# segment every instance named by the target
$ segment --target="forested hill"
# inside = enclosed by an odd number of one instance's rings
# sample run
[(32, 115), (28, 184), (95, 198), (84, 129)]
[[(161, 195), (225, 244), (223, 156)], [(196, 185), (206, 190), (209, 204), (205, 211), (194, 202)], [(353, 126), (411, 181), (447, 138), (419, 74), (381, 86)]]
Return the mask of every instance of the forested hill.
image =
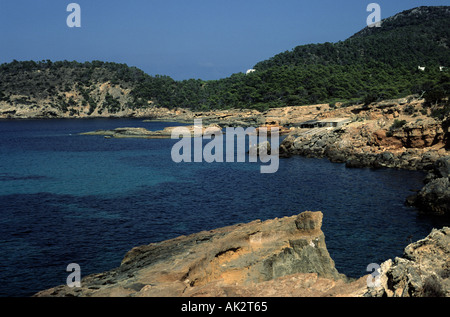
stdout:
[(279, 54), (268, 60), (259, 63), (254, 67), (259, 70), (266, 70), (274, 66), (332, 65), (351, 65), (375, 62), (380, 62), (393, 67), (417, 67), (417, 65), (435, 67), (449, 63), (450, 33), (450, 6), (445, 7), (421, 7), (405, 11), (382, 21), (381, 27), (367, 27), (346, 40), (335, 43), (314, 44), (299, 46), (290, 51)]
[[(94, 115), (119, 112), (125, 108), (138, 109), (156, 105), (169, 108), (182, 107), (197, 110), (236, 108), (244, 108), (264, 110), (270, 107), (341, 102), (367, 102), (388, 98), (402, 97), (410, 94), (436, 91), (441, 95), (448, 95), (450, 88), (450, 7), (421, 7), (405, 11), (382, 21), (381, 27), (365, 28), (343, 42), (302, 45), (254, 65), (255, 72), (249, 74), (239, 73), (223, 79), (210, 81), (194, 80), (176, 81), (167, 76), (150, 76), (138, 69), (127, 65), (95, 61), (88, 63), (39, 61), (14, 62), (0, 65), (0, 105), (25, 106), (33, 107), (37, 104), (70, 112), (76, 115), (81, 111)], [(419, 70), (418, 66), (425, 67), (425, 71)]]

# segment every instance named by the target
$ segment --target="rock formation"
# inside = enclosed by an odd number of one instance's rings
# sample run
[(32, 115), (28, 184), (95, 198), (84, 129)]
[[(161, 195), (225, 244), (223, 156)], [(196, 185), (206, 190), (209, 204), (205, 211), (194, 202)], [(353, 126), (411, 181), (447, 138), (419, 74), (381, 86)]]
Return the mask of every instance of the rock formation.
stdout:
[(283, 141), (280, 146), (280, 155), (286, 157), (293, 155), (300, 155), (308, 157), (327, 157), (333, 162), (346, 163), (347, 167), (370, 167), (374, 168), (385, 167), (413, 170), (429, 170), (439, 158), (447, 156), (444, 140), (444, 132), (440, 123), (432, 119), (424, 121), (409, 122), (402, 127), (394, 130), (390, 129), (394, 121), (388, 121), (382, 119), (372, 121), (355, 121), (344, 127), (334, 128), (294, 129)]
[(267, 141), (257, 144), (251, 145), (249, 151), (248, 150), (249, 155), (257, 156), (262, 155), (271, 155), (271, 146), (269, 141)]
[(422, 212), (439, 215), (450, 215), (450, 155), (437, 160), (428, 174), (425, 180), (426, 184), (417, 194), (407, 198), (407, 204), (415, 206)]
[[(111, 130), (100, 130), (89, 132), (80, 133), (80, 135), (100, 135), (111, 138), (150, 138), (148, 139), (157, 138), (171, 138), (174, 129), (179, 128), (187, 129), (192, 137), (196, 133), (196, 129), (194, 125), (191, 126), (175, 127), (167, 127), (162, 130), (154, 131), (150, 131), (144, 128), (138, 128), (128, 127), (118, 128)], [(199, 135), (221, 133), (222, 129), (216, 125), (210, 125), (203, 127), (197, 127)]]
[(364, 281), (360, 280), (349, 283), (344, 275), (337, 271), (325, 245), (325, 237), (321, 229), (323, 214), (319, 212), (305, 212), (299, 215), (264, 221), (256, 221), (198, 233), (134, 248), (127, 253), (119, 267), (108, 272), (88, 276), (82, 279), (80, 288), (71, 288), (67, 286), (60, 286), (40, 292), (35, 296), (199, 296), (303, 296), (312, 296), (320, 294), (355, 296), (364, 292)]
[(305, 212), (297, 216), (239, 224), (133, 248), (125, 256), (120, 266), (107, 272), (86, 276), (81, 281), (81, 287), (59, 286), (39, 292), (34, 297), (60, 297), (65, 296), (88, 297), (307, 297), (403, 297), (450, 296), (450, 228), (434, 229), (425, 239), (412, 243), (405, 248), (403, 256), (388, 260), (381, 264), (378, 273), (351, 280), (337, 271), (325, 245), (325, 238), (321, 228), (323, 216), (321, 212)]
[(381, 297), (379, 296), (395, 297), (450, 297), (450, 228), (445, 227), (440, 230), (434, 229), (426, 238), (411, 244), (405, 248), (403, 257), (398, 257), (393, 260), (388, 260), (381, 265), (381, 273), (379, 277), (380, 285), (375, 288), (369, 289), (365, 296)]

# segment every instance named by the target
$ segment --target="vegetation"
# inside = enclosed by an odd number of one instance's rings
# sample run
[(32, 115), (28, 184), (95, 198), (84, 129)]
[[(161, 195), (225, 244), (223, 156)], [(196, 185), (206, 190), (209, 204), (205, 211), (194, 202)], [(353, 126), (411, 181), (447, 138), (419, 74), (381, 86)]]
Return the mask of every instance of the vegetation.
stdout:
[(390, 132), (391, 131), (399, 129), (404, 126), (407, 122), (406, 120), (399, 120), (395, 119), (394, 122), (390, 128)]
[(421, 297), (445, 297), (446, 295), (445, 291), (442, 285), (442, 280), (438, 277), (435, 275), (430, 275), (425, 279), (423, 287), (421, 291)]
[[(23, 61), (0, 65), (0, 100), (11, 100), (13, 95), (29, 96), (32, 100), (22, 100), (23, 104), (30, 103), (35, 99), (51, 98), (53, 102), (70, 109), (70, 104), (66, 93), (76, 91), (81, 97), (81, 104), (89, 108), (90, 114), (98, 107), (115, 113), (124, 107), (135, 109), (148, 106), (150, 101), (157, 106), (172, 108), (178, 107), (196, 110), (239, 108), (255, 109), (263, 111), (273, 107), (356, 101), (366, 104), (383, 99), (402, 97), (412, 94), (424, 95), (430, 107), (442, 107), (432, 113), (439, 117), (449, 113), (448, 101), (450, 80), (448, 70), (440, 71), (439, 66), (446, 65), (450, 59), (450, 7), (422, 7), (406, 11), (383, 21), (382, 28), (366, 28), (343, 42), (303, 45), (254, 65), (255, 72), (248, 74), (238, 73), (224, 79), (207, 81), (193, 79), (176, 81), (167, 76), (151, 76), (134, 67), (123, 64), (108, 63), (97, 61), (83, 63), (64, 61), (60, 62), (44, 61)], [(95, 86), (106, 81), (130, 92), (126, 97), (108, 95), (100, 97), (93, 92)], [(418, 70), (418, 66), (426, 67), (425, 71)]]

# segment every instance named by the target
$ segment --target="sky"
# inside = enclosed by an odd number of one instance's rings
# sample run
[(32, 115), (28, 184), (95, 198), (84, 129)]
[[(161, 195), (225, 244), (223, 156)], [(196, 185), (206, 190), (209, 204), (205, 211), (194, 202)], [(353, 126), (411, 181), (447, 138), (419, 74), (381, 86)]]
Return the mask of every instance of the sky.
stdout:
[[(130, 0), (126, 1), (108, 0), (0, 0), (0, 64), (17, 60), (75, 60), (81, 62), (97, 60), (121, 63), (140, 68), (149, 75), (167, 75), (177, 80), (194, 78), (206, 80), (219, 79), (250, 69), (258, 62), (305, 44), (343, 41), (365, 27), (368, 15), (367, 6), (374, 1), (380, 5), (382, 19), (418, 6), (450, 5), (450, 0), (317, 0), (313, 1), (295, 0)], [(81, 27), (69, 27), (66, 21), (71, 12), (66, 11), (69, 3), (77, 3), (80, 7)]]

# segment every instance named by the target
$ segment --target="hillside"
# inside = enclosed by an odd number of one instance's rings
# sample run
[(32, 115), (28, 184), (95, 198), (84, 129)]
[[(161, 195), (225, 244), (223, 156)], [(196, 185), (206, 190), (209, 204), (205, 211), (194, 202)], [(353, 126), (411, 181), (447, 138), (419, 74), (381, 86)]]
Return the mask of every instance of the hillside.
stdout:
[(260, 71), (276, 66), (332, 65), (352, 65), (361, 63), (376, 62), (383, 63), (393, 67), (402, 66), (412, 67), (416, 69), (418, 65), (432, 67), (445, 64), (449, 62), (450, 32), (450, 7), (421, 7), (405, 11), (383, 20), (381, 28), (373, 27), (367, 27), (346, 40), (335, 43), (314, 44), (299, 46), (290, 51), (279, 54), (268, 60), (259, 63), (254, 67)]
[(108, 63), (97, 61), (83, 63), (63, 61), (53, 62), (48, 60), (39, 62), (29, 61), (13, 61), (12, 63), (0, 65), (0, 104), (4, 110), (4, 114), (12, 116), (25, 110), (29, 111), (31, 116), (54, 117), (68, 116), (73, 117), (84, 116), (123, 115), (125, 110), (131, 113), (144, 110), (152, 104), (152, 100), (146, 100), (145, 103), (138, 104), (133, 92), (140, 82), (147, 80), (164, 81), (165, 77), (150, 77), (139, 69), (122, 64)]
[[(285, 92), (281, 102), (291, 105), (353, 100), (366, 102), (389, 98), (402, 97), (409, 94), (420, 93), (436, 86), (442, 87), (442, 83), (449, 81), (449, 77), (440, 72), (439, 66), (446, 66), (450, 60), (450, 7), (420, 7), (400, 13), (383, 21), (381, 28), (371, 28), (367, 27), (343, 42), (305, 45), (297, 47), (290, 51), (279, 54), (268, 60), (259, 63), (253, 67), (257, 70), (254, 74), (266, 82), (278, 82)], [(426, 67), (425, 72), (419, 71), (418, 66)]]
[[(256, 71), (248, 75), (241, 73), (219, 80), (206, 81), (191, 79), (178, 82), (167, 76), (151, 76), (136, 68), (121, 64), (96, 61), (83, 63), (63, 61), (17, 61), (0, 65), (0, 117), (62, 117), (127, 116), (150, 116), (156, 106), (170, 109), (187, 108), (194, 110), (229, 109), (253, 109), (264, 111), (270, 108), (324, 103), (365, 104), (379, 100), (402, 97), (413, 94), (423, 95), (434, 103), (443, 102), (450, 93), (450, 80), (449, 67), (441, 70), (440, 66), (450, 66), (450, 7), (421, 7), (405, 11), (384, 20), (381, 28), (365, 28), (343, 42), (302, 45), (254, 65)], [(439, 115), (448, 114), (448, 104)], [(418, 66), (425, 67), (425, 71), (418, 70)]]

